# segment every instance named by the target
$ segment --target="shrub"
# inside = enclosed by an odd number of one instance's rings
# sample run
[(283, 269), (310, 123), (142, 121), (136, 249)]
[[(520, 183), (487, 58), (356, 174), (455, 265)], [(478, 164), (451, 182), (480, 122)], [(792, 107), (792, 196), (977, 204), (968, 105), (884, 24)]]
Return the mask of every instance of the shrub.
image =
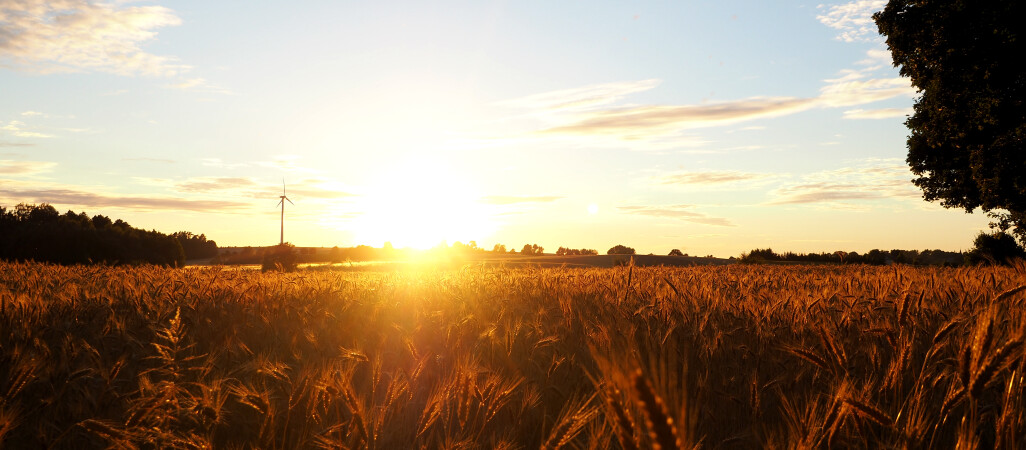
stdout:
[(264, 256), (262, 263), (262, 271), (266, 272), (270, 271), (291, 272), (297, 270), (297, 256), (293, 245), (288, 243), (284, 243), (271, 248)]
[(608, 250), (607, 254), (611, 255), (615, 255), (619, 254), (624, 255), (634, 255), (636, 252), (634, 248), (623, 246), (625, 245), (616, 245)]
[(983, 263), (1000, 264), (1008, 264), (1012, 259), (1019, 258), (1026, 258), (1026, 252), (1016, 241), (1014, 237), (1006, 233), (1000, 231), (992, 233), (987, 233), (981, 231), (974, 240), (974, 248), (966, 255), (967, 261), (971, 264), (979, 264)]

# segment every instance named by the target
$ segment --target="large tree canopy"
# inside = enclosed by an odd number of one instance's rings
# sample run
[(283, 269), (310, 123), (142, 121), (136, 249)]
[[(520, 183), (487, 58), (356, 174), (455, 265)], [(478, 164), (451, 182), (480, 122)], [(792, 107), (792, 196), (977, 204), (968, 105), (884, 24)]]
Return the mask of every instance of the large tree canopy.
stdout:
[(907, 160), (927, 201), (940, 200), (945, 207), (964, 208), (968, 213), (978, 208), (996, 214), (1005, 226), (1013, 226), (1020, 239), (1026, 239), (1026, 150), (1023, 145), (1026, 134), (1026, 72), (1019, 66), (1026, 51), (1026, 36), (1022, 35), (1026, 2), (1018, 0), (890, 0), (884, 10), (875, 14), (874, 19), (890, 50), (895, 64), (920, 92), (913, 114), (905, 123), (910, 130)]

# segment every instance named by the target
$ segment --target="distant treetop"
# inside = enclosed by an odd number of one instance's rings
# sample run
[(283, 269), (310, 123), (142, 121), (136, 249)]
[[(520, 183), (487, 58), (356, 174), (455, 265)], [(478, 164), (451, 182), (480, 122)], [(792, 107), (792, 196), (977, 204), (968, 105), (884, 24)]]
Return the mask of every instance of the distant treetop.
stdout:
[(633, 255), (637, 253), (634, 248), (629, 247), (622, 245), (616, 245), (608, 250), (606, 254), (613, 255)]

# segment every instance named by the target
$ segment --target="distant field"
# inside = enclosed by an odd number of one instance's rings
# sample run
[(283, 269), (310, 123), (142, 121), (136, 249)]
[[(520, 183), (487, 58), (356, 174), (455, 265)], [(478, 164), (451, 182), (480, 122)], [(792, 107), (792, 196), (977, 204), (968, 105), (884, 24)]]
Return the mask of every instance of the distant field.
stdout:
[[(734, 260), (710, 257), (652, 255), (572, 255), (564, 256), (551, 254), (526, 256), (518, 254), (508, 254), (481, 251), (461, 253), (453, 252), (441, 255), (432, 255), (427, 263), (416, 257), (391, 260), (375, 260), (332, 263), (339, 266), (362, 265), (368, 264), (375, 265), (388, 264), (397, 266), (409, 262), (420, 266), (433, 264), (447, 266), (474, 264), (517, 266), (524, 265), (546, 267), (612, 267), (626, 265), (633, 258), (635, 266), (681, 266), (734, 264)], [(303, 264), (316, 265), (328, 264), (330, 249), (319, 247), (296, 248), (300, 255), (310, 261)], [(187, 261), (187, 265), (210, 265), (209, 259)], [(259, 264), (259, 257), (255, 256), (245, 263), (236, 265), (250, 265)], [(239, 251), (235, 247), (221, 251)]]
[(1026, 264), (1011, 268), (931, 268), (852, 266), (750, 266), (555, 268), (467, 265), (452, 269), (358, 271), (306, 270), (285, 274), (218, 267), (181, 269), (0, 264), (0, 448), (421, 448), (694, 448), (917, 448), (974, 447), (1023, 448), (1026, 434), (1026, 396), (1023, 388), (1026, 282)]
[(513, 255), (496, 257), (486, 254), (470, 260), (511, 265), (538, 265), (544, 267), (557, 267), (565, 265), (571, 267), (611, 267), (627, 265), (632, 258), (635, 266), (682, 266), (705, 265), (721, 265), (734, 263), (728, 259), (684, 256), (648, 255), (582, 255), (560, 256), (555, 255), (533, 256), (517, 256)]

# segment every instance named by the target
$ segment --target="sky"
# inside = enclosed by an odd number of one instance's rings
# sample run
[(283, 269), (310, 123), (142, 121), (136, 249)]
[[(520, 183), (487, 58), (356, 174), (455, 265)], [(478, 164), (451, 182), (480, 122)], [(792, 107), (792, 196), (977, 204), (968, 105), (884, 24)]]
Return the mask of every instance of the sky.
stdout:
[(283, 181), (286, 189), (285, 240), (299, 246), (383, 245), (429, 247), (442, 241), (517, 248), (532, 242), (553, 252), (557, 247), (607, 249), (618, 243), (658, 255), (675, 248), (692, 255), (736, 256), (755, 247), (800, 252), (883, 249), (968, 249), (976, 232), (987, 228), (987, 217), (924, 202), (906, 163), (905, 125), (917, 92), (898, 72), (870, 16), (886, 3), (878, 0), (826, 3), (744, 1), (310, 1), (280, 2), (0, 0), (0, 206), (46, 202), (59, 209), (120, 218), (139, 228), (202, 233), (222, 246), (278, 244)]

